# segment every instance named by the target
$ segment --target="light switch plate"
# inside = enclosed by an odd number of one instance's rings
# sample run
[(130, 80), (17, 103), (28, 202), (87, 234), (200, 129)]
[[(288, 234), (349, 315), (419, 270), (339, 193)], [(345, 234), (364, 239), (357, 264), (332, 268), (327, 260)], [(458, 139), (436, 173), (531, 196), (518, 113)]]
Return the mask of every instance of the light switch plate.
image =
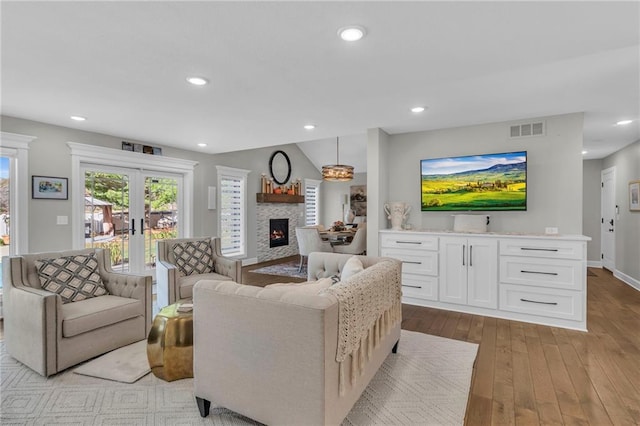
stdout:
[(57, 220), (56, 224), (59, 225), (68, 225), (68, 216), (57, 216)]

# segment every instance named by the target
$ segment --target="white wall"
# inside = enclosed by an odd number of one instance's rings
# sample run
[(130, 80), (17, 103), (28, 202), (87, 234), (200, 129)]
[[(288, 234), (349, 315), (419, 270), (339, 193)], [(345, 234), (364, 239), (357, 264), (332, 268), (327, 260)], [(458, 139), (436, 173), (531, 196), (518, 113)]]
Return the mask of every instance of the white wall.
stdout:
[(594, 266), (601, 266), (601, 183), (602, 159), (597, 160), (587, 160), (583, 162), (583, 234), (592, 238), (587, 244), (587, 259), (590, 264)]
[(627, 282), (632, 284), (640, 290), (640, 211), (629, 211), (629, 182), (633, 180), (640, 180), (640, 140), (605, 158), (602, 162), (602, 169), (616, 166), (616, 188), (615, 193), (616, 205), (620, 207), (615, 230), (616, 245), (615, 250), (615, 269), (614, 274)]
[(355, 173), (352, 181), (344, 182), (336, 182), (322, 181), (320, 188), (320, 198), (322, 201), (322, 207), (320, 217), (320, 223), (327, 227), (331, 226), (332, 223), (338, 220), (344, 221), (343, 206), (344, 197), (347, 196), (347, 202), (349, 202), (350, 187), (353, 185), (367, 185), (367, 173)]
[(489, 212), (491, 219), (490, 231), (543, 233), (546, 227), (558, 227), (561, 234), (582, 234), (582, 141), (583, 113), (576, 113), (543, 118), (546, 122), (546, 136), (515, 139), (508, 139), (509, 122), (497, 123), (449, 129), (394, 135), (389, 136), (388, 167), (388, 192), (384, 193), (382, 203), (391, 200), (407, 202), (413, 207), (408, 220), (415, 228), (428, 229), (453, 229), (452, 212), (420, 212), (420, 159), (519, 151), (524, 150), (528, 152), (528, 188), (527, 211), (519, 212)]
[[(194, 174), (194, 203), (193, 208), (194, 220), (193, 235), (198, 236), (217, 235), (217, 211), (207, 209), (208, 187), (217, 185), (216, 165), (221, 165), (252, 170), (248, 179), (248, 257), (256, 257), (256, 202), (255, 193), (259, 192), (260, 178), (261, 173), (269, 174), (268, 162), (272, 152), (279, 149), (284, 150), (289, 155), (292, 165), (292, 178), (307, 178), (320, 179), (320, 174), (295, 144), (214, 155), (162, 146), (164, 156), (198, 161)], [(28, 174), (71, 178), (71, 160), (70, 151), (66, 144), (69, 141), (86, 144), (121, 149), (122, 140), (156, 146), (161, 146), (151, 141), (138, 141), (120, 137), (90, 132), (11, 117), (2, 116), (2, 131), (38, 137), (30, 144)], [(71, 193), (69, 200), (29, 200), (29, 252), (64, 250), (72, 248), (71, 225), (56, 225), (57, 215), (72, 217)]]

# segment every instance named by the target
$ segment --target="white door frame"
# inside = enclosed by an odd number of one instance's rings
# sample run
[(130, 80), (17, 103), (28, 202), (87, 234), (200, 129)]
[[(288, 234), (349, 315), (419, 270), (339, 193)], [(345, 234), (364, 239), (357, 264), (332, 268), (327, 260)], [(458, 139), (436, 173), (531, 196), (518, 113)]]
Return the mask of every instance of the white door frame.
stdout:
[(13, 255), (28, 253), (29, 230), (28, 221), (29, 190), (28, 157), (29, 143), (36, 139), (37, 137), (6, 132), (0, 132), (0, 154), (7, 156), (12, 158), (10, 182), (10, 197), (11, 237), (10, 254)]
[[(615, 273), (616, 246), (615, 242), (616, 240), (615, 231), (617, 224), (616, 188), (616, 167), (614, 166), (601, 171), (601, 254), (602, 266)], [(605, 187), (605, 178), (607, 178), (610, 176), (612, 184), (611, 192), (610, 194), (607, 187)], [(613, 220), (613, 224), (610, 224), (609, 220)], [(607, 247), (607, 253), (604, 252)], [(613, 232), (608, 230), (613, 229)]]
[(182, 231), (184, 237), (191, 237), (193, 233), (193, 212), (194, 170), (198, 162), (170, 157), (158, 156), (134, 152), (125, 152), (120, 150), (72, 142), (66, 142), (71, 151), (72, 169), (71, 189), (69, 193), (72, 201), (72, 235), (74, 248), (79, 249), (84, 247), (84, 197), (77, 195), (83, 193), (83, 185), (82, 167), (89, 165), (137, 169), (142, 172), (159, 173), (169, 173), (181, 175), (183, 180), (182, 197)]

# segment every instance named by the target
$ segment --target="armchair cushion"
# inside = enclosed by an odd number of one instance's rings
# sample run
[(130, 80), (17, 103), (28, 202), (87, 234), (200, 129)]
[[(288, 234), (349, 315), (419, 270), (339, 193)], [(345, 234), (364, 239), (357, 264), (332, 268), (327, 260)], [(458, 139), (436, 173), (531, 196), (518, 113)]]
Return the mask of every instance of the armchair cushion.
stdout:
[(213, 255), (211, 247), (210, 240), (201, 240), (195, 241), (180, 242), (173, 245), (172, 249), (175, 259), (175, 263), (181, 275), (186, 276), (193, 274), (202, 274), (214, 272), (213, 267)]
[(108, 294), (101, 277), (99, 273), (99, 265), (94, 253), (81, 254), (50, 259), (39, 259), (34, 261), (38, 276), (43, 289), (60, 295), (63, 304), (80, 301), (91, 298)]
[(233, 281), (230, 277), (216, 273), (211, 272), (213, 273), (201, 274), (194, 273), (193, 275), (182, 277), (180, 280), (179, 294), (178, 295), (179, 299), (188, 299), (192, 298), (193, 292), (193, 286), (200, 280), (207, 279), (205, 280), (228, 281)]
[(62, 335), (66, 338), (71, 337), (107, 326), (121, 322), (128, 319), (140, 316), (144, 316), (144, 305), (141, 300), (121, 297), (110, 295), (88, 299), (79, 302), (62, 305)]

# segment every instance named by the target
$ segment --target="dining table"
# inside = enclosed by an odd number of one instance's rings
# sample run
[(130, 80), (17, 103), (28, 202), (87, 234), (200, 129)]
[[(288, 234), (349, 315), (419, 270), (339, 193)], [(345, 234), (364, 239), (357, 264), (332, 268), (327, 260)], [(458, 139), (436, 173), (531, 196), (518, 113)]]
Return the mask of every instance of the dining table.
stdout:
[(355, 233), (355, 229), (344, 229), (346, 230), (334, 231), (331, 230), (319, 231), (320, 236), (323, 240), (328, 241), (333, 245), (340, 245), (349, 244), (352, 240)]

